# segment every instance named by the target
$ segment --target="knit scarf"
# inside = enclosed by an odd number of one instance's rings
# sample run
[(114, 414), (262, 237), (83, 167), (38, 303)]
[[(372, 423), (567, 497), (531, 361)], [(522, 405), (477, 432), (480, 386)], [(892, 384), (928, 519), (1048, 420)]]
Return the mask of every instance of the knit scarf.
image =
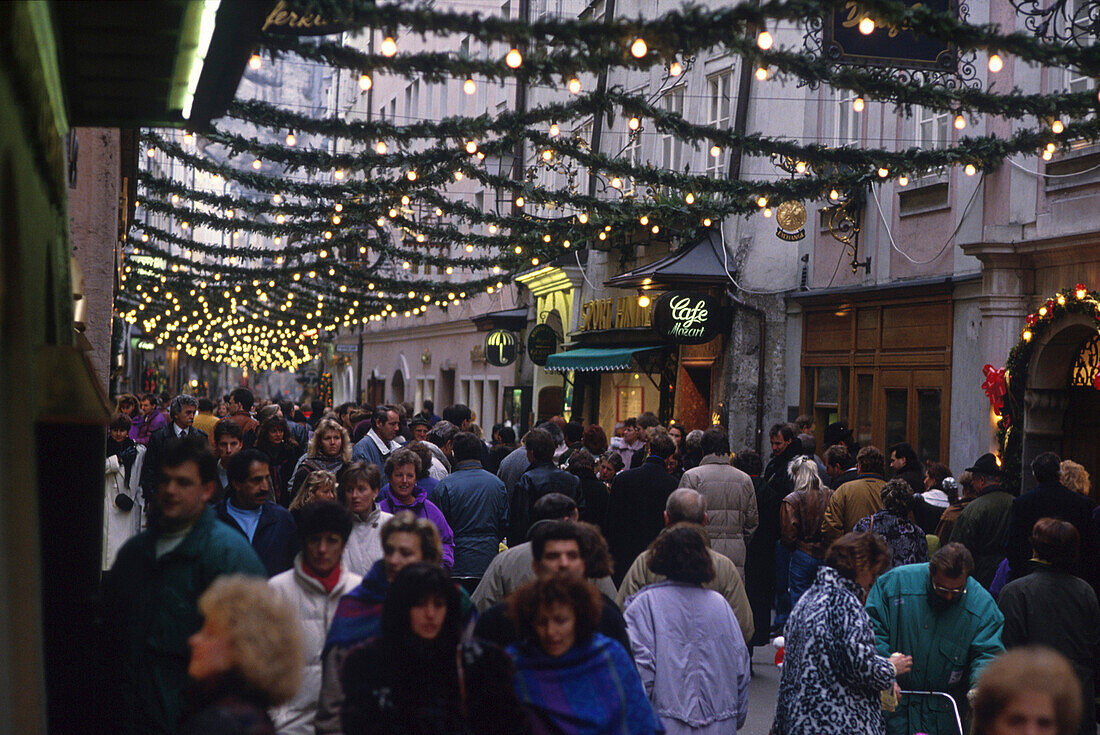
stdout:
[(663, 731), (629, 657), (618, 643), (598, 633), (594, 633), (590, 641), (576, 645), (560, 657), (550, 657), (531, 644), (521, 643), (507, 648), (516, 663), (515, 686), (518, 697), (535, 717), (563, 735), (650, 735)]
[(322, 656), (326, 655), (333, 646), (346, 648), (379, 635), (381, 631), (381, 618), (383, 604), (390, 585), (385, 576), (384, 561), (379, 559), (359, 585), (340, 599), (330, 628), (327, 636)]

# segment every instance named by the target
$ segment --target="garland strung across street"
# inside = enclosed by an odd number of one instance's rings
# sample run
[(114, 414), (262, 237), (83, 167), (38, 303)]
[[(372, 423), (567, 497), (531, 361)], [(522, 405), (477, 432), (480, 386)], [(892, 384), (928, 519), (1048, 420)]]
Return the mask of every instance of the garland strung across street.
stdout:
[[(684, 243), (730, 216), (769, 215), (778, 203), (846, 200), (875, 185), (960, 166), (969, 174), (992, 169), (1014, 154), (1047, 157), (1075, 141), (1100, 139), (1095, 91), (1039, 95), (997, 90), (995, 79), (1006, 58), (1100, 76), (1100, 48), (973, 24), (923, 5), (884, 0), (861, 0), (859, 11), (872, 26), (908, 28), (960, 50), (982, 52), (989, 58), (990, 81), (986, 88), (908, 84), (881, 67), (839, 65), (800, 49), (774, 48), (768, 26), (832, 14), (844, 0), (741, 1), (714, 10), (690, 5), (653, 19), (552, 19), (529, 23), (492, 16), (364, 0), (310, 0), (297, 7), (317, 13), (340, 30), (380, 29), (388, 38), (374, 54), (330, 40), (282, 34), (274, 20), (263, 41), (267, 54), (316, 61), (346, 72), (366, 91), (379, 73), (436, 81), (465, 80), (466, 93), (492, 81), (547, 84), (562, 90), (562, 98), (527, 110), (397, 124), (390, 120), (317, 119), (258, 100), (235, 101), (228, 113), (235, 125), (205, 132), (201, 153), (190, 133), (183, 142), (149, 130), (140, 137), (146, 156), (191, 177), (139, 171), (141, 223), (128, 237), (117, 312), (161, 343), (172, 342), (189, 354), (238, 365), (296, 368), (316, 354), (317, 339), (336, 330), (380, 320), (414, 318), (430, 308), (451, 308), (472, 294), (499, 290), (519, 271), (582, 248), (609, 249), (661, 237)], [(722, 47), (754, 67), (757, 79), (788, 78), (850, 91), (860, 106), (878, 100), (908, 115), (914, 106), (952, 114), (960, 131), (983, 114), (1018, 122), (1009, 136), (967, 136), (944, 148), (894, 151), (856, 146), (835, 147), (699, 124), (618, 87), (583, 90), (580, 75), (661, 67), (673, 79), (694, 55)], [(776, 157), (792, 162), (799, 175), (753, 180), (720, 178), (637, 163), (621, 153), (591, 150), (590, 141), (572, 132), (592, 118), (626, 120), (632, 139), (649, 130), (717, 155)], [(498, 58), (406, 50), (411, 35), (466, 36), (508, 51)], [(448, 195), (447, 186), (465, 177), (501, 193), (496, 207), (479, 208)], [(565, 186), (547, 187), (536, 175), (547, 170), (569, 173)], [(581, 190), (576, 181), (585, 170), (595, 179), (597, 195)]]

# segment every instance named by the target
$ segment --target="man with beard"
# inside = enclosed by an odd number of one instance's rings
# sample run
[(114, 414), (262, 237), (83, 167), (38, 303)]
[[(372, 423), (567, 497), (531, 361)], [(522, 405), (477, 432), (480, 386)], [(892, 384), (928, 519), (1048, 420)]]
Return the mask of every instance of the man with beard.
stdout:
[[(974, 691), (983, 668), (1004, 650), (1001, 639), (1004, 618), (990, 594), (971, 575), (974, 568), (973, 557), (963, 544), (949, 543), (937, 552), (928, 564), (914, 564), (898, 567), (881, 575), (870, 590), (866, 606), (874, 628), (879, 654), (887, 658), (894, 650), (913, 657), (912, 671), (897, 678), (902, 690), (947, 692), (955, 699), (962, 713), (967, 709), (969, 691)], [(886, 735), (909, 735), (914, 732), (943, 733), (955, 732), (957, 728), (951, 707), (942, 697), (903, 695), (895, 711), (886, 716)]]

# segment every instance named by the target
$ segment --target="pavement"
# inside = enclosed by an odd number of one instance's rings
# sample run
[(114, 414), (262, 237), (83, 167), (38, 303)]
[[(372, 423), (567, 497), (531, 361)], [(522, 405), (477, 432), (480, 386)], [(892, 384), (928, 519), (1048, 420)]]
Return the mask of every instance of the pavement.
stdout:
[(768, 735), (773, 721), (781, 669), (774, 664), (775, 648), (769, 645), (754, 648), (753, 661), (753, 675), (749, 688), (748, 716), (744, 727), (738, 731), (737, 735)]

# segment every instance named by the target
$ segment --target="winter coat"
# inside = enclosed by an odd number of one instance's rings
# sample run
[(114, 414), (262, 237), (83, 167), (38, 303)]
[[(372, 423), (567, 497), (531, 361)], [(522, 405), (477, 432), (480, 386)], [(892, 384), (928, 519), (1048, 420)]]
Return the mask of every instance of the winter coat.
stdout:
[(915, 466), (907, 463), (902, 470), (894, 472), (891, 479), (902, 479), (907, 482), (915, 495), (919, 495), (925, 491), (923, 470), (919, 465)]
[(954, 526), (962, 512), (973, 499), (967, 498), (952, 504), (945, 508), (937, 524), (934, 534), (939, 537), (941, 547), (950, 542), (950, 537)]
[(707, 531), (714, 550), (729, 557), (736, 565), (743, 578), (748, 544), (759, 523), (759, 517), (756, 496), (751, 478), (744, 472), (730, 465), (728, 456), (715, 454), (703, 456), (699, 466), (685, 472), (679, 482), (679, 487), (694, 489), (706, 498), (708, 520)]
[(378, 506), (383, 512), (395, 514), (405, 511), (409, 511), (419, 518), (425, 518), (433, 523), (439, 532), (442, 545), (443, 566), (449, 569), (453, 567), (455, 545), (453, 532), (447, 521), (438, 507), (427, 498), (427, 491), (420, 489), (418, 484), (411, 503), (405, 504), (390, 496), (379, 502)]
[(1027, 573), (1032, 550), (1030, 540), (1032, 529), (1039, 519), (1049, 517), (1067, 521), (1075, 527), (1079, 535), (1080, 546), (1079, 565), (1073, 570), (1083, 577), (1094, 572), (1096, 549), (1091, 519), (1092, 505), (1087, 498), (1055, 482), (1038, 486), (1014, 499), (1011, 505), (1006, 552), (1013, 579), (1017, 578)]
[(306, 573), (303, 567), (302, 555), (298, 554), (294, 560), (294, 567), (270, 579), (268, 584), (290, 602), (297, 612), (302, 634), (306, 659), (302, 683), (296, 695), (287, 703), (271, 711), (272, 718), (281, 735), (314, 735), (314, 723), (322, 677), (321, 653), (340, 598), (363, 581), (361, 576), (342, 569), (333, 590), (327, 592), (320, 581)]
[(602, 534), (603, 530), (602, 525), (606, 520), (609, 492), (608, 486), (596, 476), (593, 470), (572, 470), (580, 480), (581, 495), (584, 501), (583, 509), (580, 513), (580, 520), (600, 527)]
[(289, 493), (292, 502), (297, 495), (309, 474), (313, 472), (322, 470), (330, 472), (336, 476), (338, 481), (345, 465), (341, 455), (331, 457), (324, 455), (310, 456), (304, 453), (298, 460), (290, 480)]
[(813, 583), (798, 601), (787, 620), (784, 665), (781, 673), (773, 730), (774, 735), (820, 735), (824, 733), (850, 735), (882, 735), (881, 691), (891, 688), (894, 681), (894, 669), (887, 657), (877, 651), (872, 623), (860, 602), (861, 588), (853, 581), (843, 577), (833, 567), (821, 566)]
[(1005, 551), (1008, 540), (1011, 509), (1014, 499), (1012, 495), (998, 486), (987, 486), (966, 508), (960, 515), (951, 532), (950, 542), (962, 543), (971, 553), (974, 559), (973, 577), (988, 590), (996, 573), (997, 568), (1005, 556)]
[(431, 494), (431, 498), (447, 520), (454, 534), (455, 551), (452, 575), (456, 577), (481, 577), (497, 553), (507, 527), (508, 499), (504, 484), (500, 479), (484, 470), (478, 459), (458, 462), (453, 473), (443, 478)]
[(826, 506), (833, 491), (826, 486), (814, 492), (803, 489), (792, 492), (783, 499), (780, 516), (781, 522), (781, 541), (788, 549), (801, 551), (817, 559), (823, 559), (827, 545), (824, 541), (822, 525)]
[[(871, 589), (866, 606), (874, 628), (879, 655), (887, 656), (896, 651), (911, 655), (914, 660), (912, 671), (897, 678), (902, 689), (945, 692), (953, 695), (961, 711), (965, 711), (967, 690), (974, 688), (984, 667), (1004, 650), (1001, 639), (1004, 618), (990, 594), (972, 577), (967, 580), (966, 594), (945, 605), (933, 592), (929, 564), (912, 564), (890, 570), (881, 575)], [(911, 735), (916, 732), (947, 733), (958, 732), (950, 704), (944, 698), (903, 696), (895, 712), (887, 716), (887, 735)]]
[[(516, 484), (521, 476), (530, 466), (525, 446), (520, 445), (505, 456), (501, 461), (496, 474), (504, 483), (511, 499)], [(513, 540), (514, 544), (520, 540)]]
[(898, 516), (886, 510), (881, 510), (857, 522), (852, 530), (856, 532), (872, 532), (884, 539), (892, 553), (890, 568), (929, 561), (929, 551), (926, 537), (923, 530), (907, 519)]
[(267, 696), (250, 690), (236, 671), (218, 677), (216, 681), (198, 684), (188, 690), (189, 700), (188, 712), (177, 735), (275, 735), (276, 729), (266, 709)]
[[(475, 640), (459, 644), (457, 649), (417, 640), (406, 650), (394, 653), (380, 637), (352, 651), (345, 662), (343, 680), (348, 695), (342, 718), (344, 735), (465, 735), (470, 734), (501, 735), (519, 735), (529, 729), (512, 685), (513, 667), (507, 653), (490, 643)], [(460, 684), (459, 661), (462, 679)]]
[(303, 452), (301, 448), (285, 440), (278, 444), (272, 444), (265, 442), (257, 442), (256, 448), (265, 453), (270, 460), (269, 467), (272, 485), (274, 491), (273, 500), (286, 508), (294, 498), (290, 494), (290, 485), (294, 471)]
[(364, 461), (376, 465), (383, 474), (386, 460), (390, 454), (401, 446), (393, 441), (389, 442), (385, 451), (381, 445), (385, 444), (372, 428), (368, 433), (353, 446), (352, 461)]
[[(718, 592), (727, 602), (737, 620), (745, 642), (751, 640), (754, 634), (754, 621), (740, 572), (728, 557), (708, 548), (708, 552), (716, 571), (716, 577), (706, 584), (705, 588)], [(648, 566), (651, 551), (647, 550), (635, 559), (623, 580), (616, 597), (616, 602), (621, 608), (625, 607), (627, 600), (642, 589), (659, 582), (665, 581), (665, 577), (650, 570)]]
[(353, 514), (353, 522), (351, 534), (345, 547), (341, 563), (346, 570), (360, 576), (365, 576), (376, 562), (383, 558), (381, 538), (381, 527), (393, 516), (389, 513), (383, 512), (377, 505), (363, 518)]
[[(251, 541), (252, 546), (268, 570), (268, 578), (292, 568), (295, 556), (299, 550), (299, 543), (295, 523), (290, 511), (270, 501), (262, 504), (260, 517)], [(227, 508), (229, 498), (225, 498), (215, 506), (218, 519), (247, 538), (245, 532), (229, 514)]]
[(561, 493), (575, 500), (579, 509), (583, 511), (584, 501), (580, 491), (580, 480), (574, 475), (558, 468), (552, 462), (530, 465), (518, 479), (510, 497), (507, 537), (510, 543), (520, 543), (526, 539), (532, 520), (534, 506), (538, 499), (549, 493)]
[(1095, 681), (1100, 658), (1100, 609), (1095, 592), (1084, 580), (1044, 563), (1031, 561), (1029, 574), (1009, 583), (1002, 590), (996, 601), (1004, 616), (1003, 642), (1006, 648), (1027, 645), (1043, 645), (1054, 649), (1069, 659), (1082, 686), (1083, 704), (1081, 735), (1094, 735), (1097, 731), (1095, 712)]
[(744, 725), (747, 715), (750, 662), (748, 650), (736, 617), (720, 594), (697, 585), (664, 581), (646, 587), (628, 600), (624, 613), (636, 664), (646, 692), (668, 735), (704, 735), (733, 732)]
[[(107, 456), (105, 466), (104, 521), (102, 569), (106, 571), (111, 568), (121, 547), (141, 530), (144, 500), (140, 493), (139, 480), (146, 450), (145, 446), (135, 445), (133, 463), (130, 469), (130, 481), (127, 485), (125, 468), (117, 455)], [(115, 503), (115, 498), (121, 494), (128, 496), (135, 503), (129, 511), (122, 511)]]
[(754, 635), (747, 641), (753, 646), (766, 644), (771, 622), (771, 614), (776, 582), (775, 557), (776, 543), (779, 537), (779, 499), (770, 500), (767, 486), (761, 476), (751, 476), (756, 492), (760, 522), (748, 545), (745, 572), (745, 589), (752, 610)]
[(823, 524), (823, 535), (827, 545), (850, 531), (858, 521), (882, 509), (881, 489), (885, 482), (881, 476), (873, 474), (861, 474), (857, 478), (838, 487), (831, 496), (826, 506)]
[(122, 735), (166, 735), (176, 732), (182, 711), (181, 694), (186, 686), (190, 651), (187, 639), (201, 627), (202, 619), (196, 600), (219, 575), (240, 574), (267, 577), (263, 564), (243, 536), (217, 520), (212, 508), (207, 507), (179, 545), (157, 559), (155, 550), (156, 532), (146, 530), (124, 544), (103, 582), (105, 660), (110, 660), (108, 694), (103, 698), (112, 711), (110, 732)]
[(653, 541), (664, 528), (664, 510), (669, 495), (676, 489), (677, 481), (668, 474), (664, 460), (659, 457), (651, 456), (640, 467), (620, 472), (612, 481), (607, 516), (604, 527), (606, 540), (615, 563), (614, 579), (620, 583), (634, 559)]
[(150, 415), (145, 416), (138, 414), (132, 420), (132, 424), (129, 437), (137, 443), (143, 445), (147, 444), (152, 433), (164, 427), (168, 424), (168, 420), (162, 412), (158, 410), (154, 410)]

